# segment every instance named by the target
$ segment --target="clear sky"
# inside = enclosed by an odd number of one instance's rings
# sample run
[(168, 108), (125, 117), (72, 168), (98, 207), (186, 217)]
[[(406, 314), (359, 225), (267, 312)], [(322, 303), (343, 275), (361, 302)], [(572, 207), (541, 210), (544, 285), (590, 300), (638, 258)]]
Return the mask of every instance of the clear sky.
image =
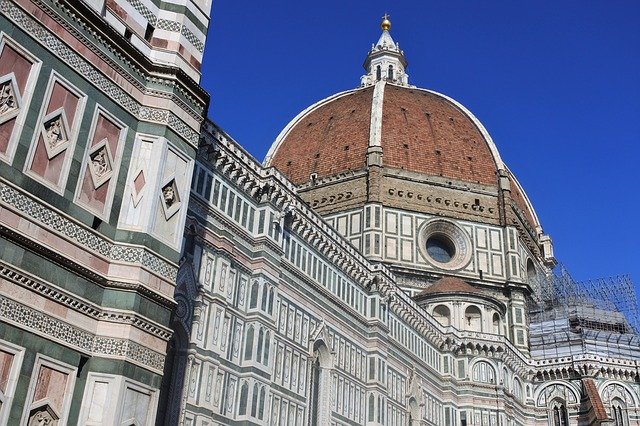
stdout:
[(402, 46), (409, 63), (410, 83), (449, 95), (470, 109), (489, 130), (506, 164), (516, 175), (533, 203), (544, 229), (553, 239), (556, 256), (578, 280), (630, 273), (638, 289), (640, 286), (640, 1), (589, 1), (426, 1), (254, 1), (214, 0), (203, 68), (203, 85), (213, 96), (208, 115), (260, 161), (281, 129), (300, 111), (315, 102), (334, 93), (356, 87), (363, 72), (362, 65), (369, 48), (380, 36), (379, 20), (386, 11), (392, 18), (391, 36)]

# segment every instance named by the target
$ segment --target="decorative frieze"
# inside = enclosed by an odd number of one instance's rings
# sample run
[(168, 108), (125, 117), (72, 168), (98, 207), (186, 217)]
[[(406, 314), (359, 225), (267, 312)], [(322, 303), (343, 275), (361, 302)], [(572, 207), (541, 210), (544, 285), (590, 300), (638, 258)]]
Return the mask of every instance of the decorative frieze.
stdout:
[(161, 374), (164, 366), (164, 355), (136, 342), (124, 339), (100, 336), (79, 328), (8, 298), (0, 295), (0, 318), (6, 321), (25, 328), (32, 332), (63, 343), (83, 352), (97, 356), (125, 358), (157, 373)]
[(24, 214), (34, 221), (54, 231), (63, 235), (86, 249), (96, 253), (105, 258), (114, 261), (121, 261), (139, 264), (169, 281), (175, 281), (177, 270), (175, 266), (161, 259), (143, 247), (125, 246), (108, 241), (100, 235), (81, 226), (71, 220), (3, 182), (0, 182), (0, 202), (5, 205)]
[(128, 324), (163, 340), (168, 341), (171, 336), (171, 331), (167, 328), (163, 327), (148, 320), (132, 312), (128, 312), (101, 307), (77, 296), (57, 288), (52, 285), (32, 277), (28, 276), (23, 272), (14, 269), (0, 263), (0, 277), (31, 290), (70, 309), (88, 316), (96, 320), (101, 321), (113, 322), (121, 324)]

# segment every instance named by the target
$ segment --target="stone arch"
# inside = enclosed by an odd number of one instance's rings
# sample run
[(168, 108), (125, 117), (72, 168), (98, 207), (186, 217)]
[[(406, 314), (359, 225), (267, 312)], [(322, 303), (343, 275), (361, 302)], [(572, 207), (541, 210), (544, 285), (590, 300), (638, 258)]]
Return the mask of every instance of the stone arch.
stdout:
[(443, 326), (447, 326), (451, 325), (451, 311), (448, 306), (441, 304), (435, 307), (432, 314), (434, 318)]
[(482, 359), (476, 361), (470, 366), (471, 376), (473, 381), (481, 383), (488, 383), (495, 384), (497, 375), (495, 366), (487, 360)]
[(625, 401), (627, 407), (640, 407), (640, 402), (638, 396), (627, 384), (614, 380), (607, 380), (600, 384), (599, 389), (598, 389), (604, 403), (608, 404), (617, 397)]
[(482, 330), (482, 313), (479, 307), (475, 305), (470, 305), (465, 309), (464, 320), (465, 322), (463, 327), (465, 330), (481, 332)]
[(330, 371), (333, 365), (333, 358), (328, 346), (323, 339), (318, 339), (313, 343), (312, 350), (312, 355), (311, 376), (308, 382), (310, 387), (309, 410), (309, 425), (314, 426), (320, 426), (329, 424), (331, 408), (330, 407)]
[(556, 380), (549, 382), (537, 389), (534, 394), (534, 399), (538, 407), (548, 407), (549, 402), (555, 399), (559, 399), (563, 400), (569, 405), (578, 403), (580, 400), (580, 394), (582, 393), (569, 383), (559, 380)]

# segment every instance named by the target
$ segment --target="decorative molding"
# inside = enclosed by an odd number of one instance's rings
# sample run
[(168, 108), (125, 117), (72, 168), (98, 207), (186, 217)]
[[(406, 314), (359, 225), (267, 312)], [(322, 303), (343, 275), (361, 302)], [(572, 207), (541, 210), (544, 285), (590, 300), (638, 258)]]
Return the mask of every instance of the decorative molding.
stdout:
[(138, 343), (129, 340), (110, 337), (98, 336), (88, 331), (79, 328), (8, 298), (0, 295), (0, 318), (8, 322), (27, 329), (48, 339), (60, 342), (82, 352), (96, 356), (125, 358), (161, 375), (164, 367), (165, 355)]
[(3, 182), (0, 182), (0, 202), (25, 215), (45, 227), (61, 234), (84, 248), (112, 261), (120, 261), (130, 263), (138, 263), (163, 278), (172, 282), (176, 280), (177, 267), (151, 253), (145, 247), (126, 246), (117, 244), (109, 241), (97, 234), (74, 222), (39, 202)]
[(81, 75), (107, 96), (141, 121), (147, 121), (167, 125), (179, 135), (192, 144), (197, 145), (200, 133), (189, 126), (169, 110), (140, 105), (132, 96), (101, 73), (95, 66), (73, 51), (57, 37), (42, 25), (26, 14), (11, 2), (3, 0), (0, 3), (0, 10), (17, 25), (69, 66)]
[[(115, 70), (127, 81), (143, 93), (164, 98), (170, 99), (196, 120), (202, 120), (206, 105), (197, 101), (190, 93), (182, 87), (175, 84), (175, 80), (173, 79), (159, 77), (157, 73), (152, 76), (145, 70), (141, 69), (139, 65), (133, 63), (122, 55), (121, 51), (110, 39), (106, 40), (83, 20), (77, 19), (81, 17), (75, 12), (71, 10), (64, 4), (58, 1), (55, 5), (84, 30), (79, 31), (50, 8), (48, 4), (41, 0), (31, 0), (49, 15), (53, 19), (62, 26), (105, 62), (111, 68)], [(162, 91), (145, 86), (120, 64), (99, 49), (98, 44), (106, 49), (130, 68), (133, 72), (146, 81), (158, 84), (179, 92), (191, 104), (188, 104), (173, 92)], [(89, 38), (86, 34), (91, 34), (93, 38)]]
[(172, 334), (171, 330), (138, 315), (134, 312), (102, 307), (61, 289), (49, 283), (45, 282), (27, 274), (27, 273), (0, 262), (0, 277), (17, 285), (27, 288), (36, 293), (44, 297), (62, 305), (69, 309), (80, 313), (99, 321), (114, 322), (114, 323), (131, 325), (158, 338), (168, 341)]

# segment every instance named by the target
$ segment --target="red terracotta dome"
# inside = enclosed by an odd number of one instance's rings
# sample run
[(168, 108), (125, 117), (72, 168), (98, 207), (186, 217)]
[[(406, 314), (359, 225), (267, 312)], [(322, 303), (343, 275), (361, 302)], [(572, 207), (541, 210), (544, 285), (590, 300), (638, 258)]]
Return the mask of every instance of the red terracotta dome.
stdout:
[(301, 196), (321, 214), (330, 214), (362, 207), (366, 203), (379, 203), (389, 207), (430, 214), (445, 214), (454, 219), (482, 221), (486, 223), (515, 225), (531, 241), (530, 248), (534, 249), (542, 229), (526, 193), (503, 162), (491, 137), (479, 120), (460, 103), (442, 94), (410, 85), (406, 69), (408, 63), (398, 44), (394, 42), (387, 28), (383, 28), (380, 38), (372, 47), (364, 63), (366, 74), (361, 77), (360, 87), (333, 95), (314, 104), (300, 113), (284, 128), (272, 145), (264, 161), (265, 167), (274, 166), (299, 188)]
[(312, 174), (321, 179), (344, 172), (365, 169), (367, 152), (370, 147), (378, 146), (382, 148), (382, 166), (390, 168), (399, 169), (461, 181), (497, 187), (498, 177), (497, 172), (503, 165), (493, 141), (477, 119), (461, 105), (446, 96), (432, 91), (387, 83), (379, 87), (377, 94), (372, 86), (341, 93), (319, 102), (304, 111), (287, 126), (275, 141), (265, 161), (267, 166), (275, 166), (295, 184), (300, 185), (309, 181)]

